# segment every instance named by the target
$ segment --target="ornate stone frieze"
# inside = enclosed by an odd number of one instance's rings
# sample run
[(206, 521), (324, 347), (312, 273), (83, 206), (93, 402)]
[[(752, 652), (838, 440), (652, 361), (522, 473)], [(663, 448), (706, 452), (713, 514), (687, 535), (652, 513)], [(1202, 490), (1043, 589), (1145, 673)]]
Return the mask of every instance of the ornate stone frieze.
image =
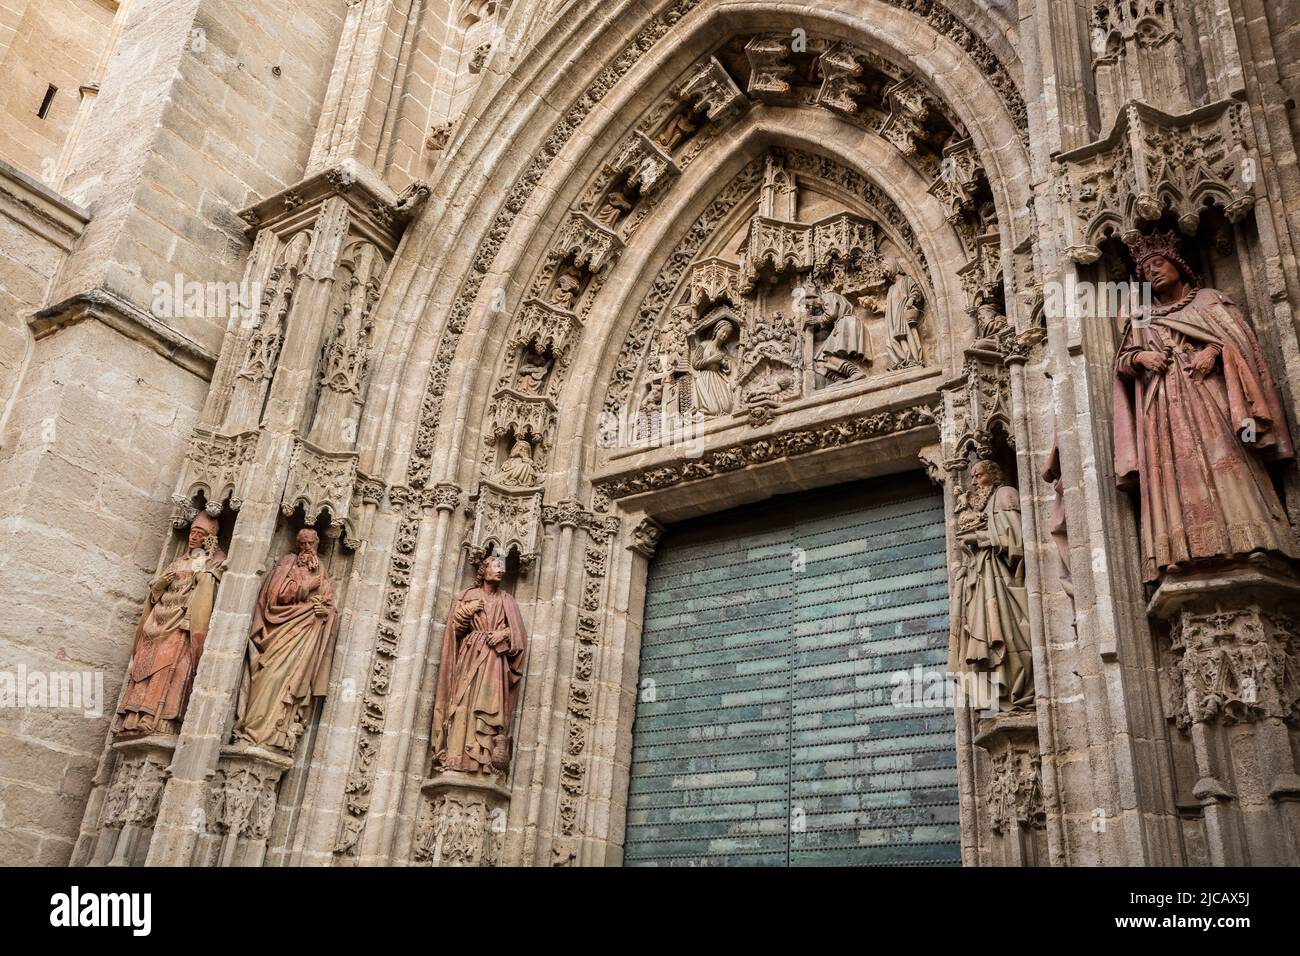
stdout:
[(357, 455), (349, 452), (329, 452), (321, 450), (303, 439), (296, 439), (291, 454), (280, 510), (287, 516), (292, 515), (297, 506), (302, 506), (308, 524), (312, 524), (323, 514), (328, 515), (330, 528), (336, 530), (342, 529), (349, 517), (353, 491), (357, 477)]
[(1175, 116), (1138, 101), (1126, 105), (1108, 136), (1101, 141), (1057, 156), (1062, 168), (1061, 190), (1068, 205), (1065, 240), (1067, 254), (1078, 263), (1094, 263), (1101, 255), (1100, 244), (1112, 234), (1128, 241), (1135, 239), (1143, 222), (1158, 221), (1168, 210), (1177, 217), (1179, 227), (1186, 235), (1194, 235), (1206, 205), (1220, 205), (1231, 222), (1238, 222), (1254, 207), (1255, 162), (1243, 102), (1224, 100)]
[(597, 483), (599, 489), (613, 499), (659, 489), (751, 466), (828, 448), (837, 447), (936, 424), (935, 410), (924, 404), (907, 408), (873, 413), (827, 425), (803, 428), (705, 453), (698, 459), (677, 461), (634, 474), (609, 478)]

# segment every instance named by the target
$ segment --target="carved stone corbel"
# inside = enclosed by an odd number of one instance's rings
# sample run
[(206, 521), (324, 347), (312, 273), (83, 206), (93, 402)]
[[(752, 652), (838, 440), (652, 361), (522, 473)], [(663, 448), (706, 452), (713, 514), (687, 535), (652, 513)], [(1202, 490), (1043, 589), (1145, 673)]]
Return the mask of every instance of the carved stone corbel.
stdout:
[(416, 866), (495, 866), (500, 864), (506, 829), (510, 792), (497, 781), (452, 771), (444, 771), (423, 785), (413, 855)]
[(1035, 715), (1015, 713), (981, 721), (974, 743), (988, 755), (984, 771), (981, 840), (989, 855), (981, 863), (1005, 866), (1037, 866), (1046, 863), (1046, 810), (1042, 787), (1041, 760)]
[(632, 539), (628, 548), (648, 559), (653, 557), (664, 532), (664, 527), (652, 518), (646, 515), (632, 530)]

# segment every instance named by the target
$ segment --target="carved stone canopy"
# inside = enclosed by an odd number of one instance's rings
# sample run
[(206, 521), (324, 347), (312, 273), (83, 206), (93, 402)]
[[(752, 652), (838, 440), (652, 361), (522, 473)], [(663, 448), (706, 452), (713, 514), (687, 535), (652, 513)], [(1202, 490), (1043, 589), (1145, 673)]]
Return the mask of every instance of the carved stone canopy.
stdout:
[(1244, 103), (1226, 99), (1174, 116), (1141, 102), (1130, 102), (1120, 113), (1110, 134), (1099, 142), (1058, 155), (1064, 173), (1062, 189), (1069, 206), (1065, 238), (1067, 255), (1083, 265), (1099, 260), (1101, 243), (1112, 236), (1126, 240), (1140, 230), (1142, 223), (1155, 221), (1172, 212), (1184, 234), (1194, 235), (1206, 206), (1220, 206), (1231, 223), (1239, 221), (1254, 207), (1254, 160)]

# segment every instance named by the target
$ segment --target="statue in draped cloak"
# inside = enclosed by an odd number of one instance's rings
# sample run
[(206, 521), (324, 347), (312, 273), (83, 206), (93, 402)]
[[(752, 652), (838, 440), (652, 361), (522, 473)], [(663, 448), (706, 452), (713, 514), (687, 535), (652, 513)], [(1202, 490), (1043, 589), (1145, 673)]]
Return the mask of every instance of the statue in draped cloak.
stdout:
[[(983, 459), (971, 467), (971, 503), (980, 516), (979, 524), (960, 535), (967, 554), (958, 581), (960, 598), (954, 614), (949, 671), (996, 675), (999, 711), (1033, 707), (1034, 687), (1019, 492), (1006, 482), (999, 464)], [(979, 706), (993, 706), (991, 699), (980, 699)]]
[(319, 537), (313, 529), (303, 529), (296, 534), (296, 552), (282, 556), (263, 581), (254, 611), (236, 711), (234, 740), (276, 749), (292, 755), (304, 731), (314, 699), (326, 696), (338, 620), (332, 584), (318, 556)]
[(1172, 232), (1141, 237), (1133, 246), (1140, 278), (1150, 283), (1155, 304), (1126, 320), (1114, 373), (1114, 464), (1118, 488), (1139, 493), (1142, 575), (1146, 582), (1157, 582), (1166, 571), (1180, 571), (1190, 564), (1270, 552), (1295, 559), (1300, 549), (1268, 470), (1268, 464), (1288, 461), (1295, 457), (1280, 399), (1256, 338), (1244, 316), (1225, 294), (1210, 288), (1199, 288), (1195, 274), (1178, 254)]
[(527, 633), (516, 601), (499, 587), (506, 568), (500, 556), (490, 555), (479, 565), (476, 585), (464, 591), (452, 605), (445, 628), (439, 667), (432, 732), (433, 772), (452, 771), (503, 776), (508, 771), (512, 751), (511, 728), (527, 648)]
[(186, 551), (168, 564), (151, 583), (149, 597), (135, 636), (123, 694), (115, 716), (112, 732), (117, 739), (179, 734), (208, 629), (218, 587), (225, 568), (226, 555), (217, 545), (218, 520), (201, 511), (190, 524)]
[(919, 328), (924, 301), (920, 285), (904, 272), (900, 263), (896, 258), (890, 257), (883, 261), (883, 274), (888, 287), (884, 302), (884, 309), (887, 345), (890, 358), (890, 370), (921, 366), (923, 362), (922, 347)]

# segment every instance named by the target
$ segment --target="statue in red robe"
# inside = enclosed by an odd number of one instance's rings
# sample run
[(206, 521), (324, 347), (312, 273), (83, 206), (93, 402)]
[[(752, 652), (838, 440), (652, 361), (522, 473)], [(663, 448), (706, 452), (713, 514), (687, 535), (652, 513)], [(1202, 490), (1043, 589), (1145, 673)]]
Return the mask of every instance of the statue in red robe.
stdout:
[(303, 529), (296, 535), (296, 552), (282, 556), (263, 582), (254, 611), (236, 711), (234, 740), (277, 749), (292, 755), (304, 732), (314, 698), (326, 696), (338, 615), (331, 581), (318, 556), (319, 537), (313, 529)]
[(1151, 284), (1155, 305), (1126, 322), (1115, 368), (1115, 473), (1119, 489), (1139, 491), (1142, 573), (1148, 583), (1192, 563), (1270, 552), (1290, 557), (1300, 556), (1300, 549), (1266, 465), (1292, 459), (1294, 454), (1279, 396), (1254, 334), (1242, 313), (1221, 291), (1198, 287), (1195, 275), (1177, 253), (1173, 233), (1142, 237), (1135, 247), (1139, 277)]
[(527, 644), (527, 632), (514, 598), (499, 588), (506, 568), (502, 559), (492, 554), (479, 565), (477, 585), (464, 591), (453, 604), (446, 625), (442, 647), (432, 729), (433, 770), (502, 775), (508, 771), (512, 751), (511, 728)]
[(200, 512), (189, 526), (187, 551), (168, 564), (151, 584), (147, 605), (136, 631), (125, 686), (111, 731), (119, 739), (156, 735), (179, 734), (208, 629), (216, 595), (225, 566), (226, 555), (217, 545), (218, 522), (205, 512)]

